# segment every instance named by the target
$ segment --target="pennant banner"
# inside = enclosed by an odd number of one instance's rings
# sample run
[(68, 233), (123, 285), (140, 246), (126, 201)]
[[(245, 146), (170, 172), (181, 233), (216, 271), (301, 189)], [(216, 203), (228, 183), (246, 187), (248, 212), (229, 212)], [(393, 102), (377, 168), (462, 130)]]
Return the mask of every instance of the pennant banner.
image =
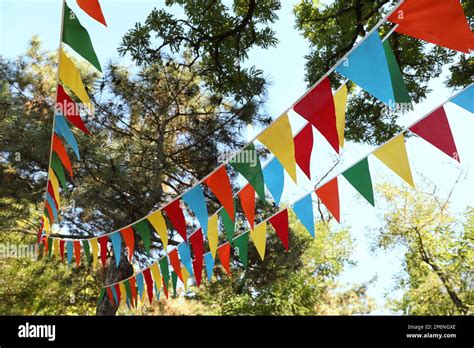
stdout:
[(103, 15), (99, 0), (76, 0), (80, 8), (90, 16), (105, 26), (107, 26), (105, 19)]
[(370, 204), (374, 206), (374, 198), (371, 178), (368, 160), (369, 159), (365, 158), (353, 166), (342, 173), (343, 175), (351, 184)]
[(60, 50), (59, 67), (59, 77), (67, 87), (69, 87), (76, 96), (90, 109), (91, 103), (88, 95), (83, 84), (82, 79), (79, 72), (76, 68), (74, 64), (66, 55), (62, 50)]
[(469, 87), (452, 99), (451, 98), (451, 102), (456, 104), (461, 107), (472, 113), (474, 113), (474, 84), (471, 84)]
[(305, 175), (311, 180), (310, 164), (311, 160), (311, 156), (313, 148), (313, 132), (311, 124), (308, 123), (294, 138), (295, 156), (296, 162)]
[(274, 200), (276, 205), (279, 205), (284, 187), (284, 170), (277, 158), (273, 158), (263, 170), (264, 177), (265, 179), (265, 183), (272, 196)]

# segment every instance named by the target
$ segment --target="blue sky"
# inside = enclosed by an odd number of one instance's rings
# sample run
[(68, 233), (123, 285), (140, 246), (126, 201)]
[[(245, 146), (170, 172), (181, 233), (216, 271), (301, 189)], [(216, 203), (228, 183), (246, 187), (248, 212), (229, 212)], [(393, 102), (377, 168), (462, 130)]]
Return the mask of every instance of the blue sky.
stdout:
[[(388, 313), (383, 307), (385, 293), (397, 298), (400, 294), (389, 291), (393, 283), (392, 277), (402, 269), (403, 250), (399, 249), (388, 252), (372, 253), (369, 249), (384, 212), (381, 205), (373, 208), (364, 201), (347, 182), (340, 180), (342, 226), (350, 228), (355, 248), (353, 257), (357, 262), (357, 266), (348, 268), (339, 280), (344, 284), (361, 283), (377, 275), (377, 281), (370, 288), (368, 293), (375, 298), (380, 307), (376, 313)], [(467, 206), (473, 204), (474, 190), (474, 177), (472, 172), (474, 140), (472, 136), (474, 132), (473, 115), (451, 103), (445, 106), (462, 163), (458, 164), (422, 140), (413, 138), (406, 143), (415, 182), (421, 184), (424, 177), (437, 185), (441, 195), (446, 195), (459, 175), (463, 172), (464, 178), (457, 186), (452, 197), (452, 211), (460, 215)], [(266, 50), (252, 50), (248, 62), (264, 70), (265, 75), (271, 83), (268, 89), (268, 101), (264, 109), (272, 116), (277, 117), (306, 91), (307, 86), (304, 80), (305, 68), (305, 56), (309, 51), (309, 46), (294, 27), (294, 18), (291, 12), (294, 1), (282, 1), (283, 7), (279, 13), (280, 19), (274, 26), (279, 42), (277, 47)], [(0, 0), (0, 54), (11, 59), (25, 51), (29, 39), (35, 34), (39, 36), (45, 49), (56, 50), (59, 42), (60, 12), (60, 0)], [(164, 2), (153, 0), (100, 0), (108, 25), (107, 29), (91, 19), (78, 8), (75, 1), (69, 0), (68, 4), (77, 14), (81, 22), (88, 30), (92, 38), (97, 55), (102, 65), (120, 58), (116, 50), (124, 33), (136, 23), (145, 19), (150, 10)], [(284, 200), (292, 202), (308, 191), (322, 174), (326, 173), (334, 158), (332, 149), (316, 131), (312, 163), (312, 169), (315, 177), (312, 182), (299, 175), (300, 188), (289, 185), (285, 188)], [(444, 75), (429, 84), (433, 92), (411, 112), (398, 120), (400, 125), (407, 126), (437, 106), (454, 92), (443, 85), (447, 70), (447, 66)], [(345, 169), (371, 150), (370, 146), (348, 142), (343, 153), (342, 161), (337, 171)], [(388, 181), (403, 186), (402, 181), (376, 160), (369, 158), (374, 184)], [(302, 126), (301, 118), (290, 112), (294, 133)], [(250, 139), (259, 130), (247, 129), (247, 135)]]

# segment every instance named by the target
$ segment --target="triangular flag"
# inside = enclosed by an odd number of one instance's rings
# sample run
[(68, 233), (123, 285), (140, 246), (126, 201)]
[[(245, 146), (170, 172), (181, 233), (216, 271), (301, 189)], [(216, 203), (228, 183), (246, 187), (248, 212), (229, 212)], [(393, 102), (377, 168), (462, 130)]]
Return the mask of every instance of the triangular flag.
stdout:
[(185, 241), (187, 240), (186, 227), (186, 223), (179, 199), (176, 199), (163, 208), (176, 231), (178, 232)]
[(354, 165), (341, 174), (351, 183), (351, 184), (370, 204), (374, 206), (374, 198), (371, 177), (368, 160), (366, 157), (359, 162)]
[(60, 240), (60, 252), (61, 260), (64, 261), (65, 244), (66, 241), (64, 240)]
[(383, 46), (388, 66), (392, 84), (392, 87), (395, 99), (395, 103), (399, 104), (403, 103), (407, 103), (411, 104), (411, 99), (404, 81), (401, 70), (393, 53), (388, 40), (383, 42)]
[(233, 242), (235, 253), (239, 258), (242, 263), (244, 268), (246, 269), (248, 264), (248, 248), (249, 232), (246, 232), (238, 236), (233, 239)]
[(168, 241), (168, 236), (166, 224), (165, 220), (160, 210), (158, 210), (153, 213), (147, 217), (147, 218), (155, 230), (158, 234), (163, 244), (163, 248), (166, 250), (167, 249)]
[(269, 219), (269, 221), (275, 230), (282, 243), (287, 251), (288, 251), (289, 230), (288, 215), (288, 210), (284, 209)]
[(58, 239), (54, 239), (53, 242), (53, 255), (57, 261), (60, 257), (59, 252), (59, 246), (60, 240)]
[(133, 225), (133, 228), (137, 231), (141, 238), (143, 242), (145, 249), (145, 250), (148, 255), (150, 254), (151, 240), (151, 233), (147, 220), (141, 220)]
[(100, 0), (76, 0), (80, 8), (90, 16), (105, 26), (107, 26), (105, 19), (103, 15), (99, 1)]
[(108, 240), (108, 236), (106, 235), (103, 236), (98, 238), (98, 239), (100, 246), (100, 254), (103, 267), (105, 267), (106, 263), (108, 248), (107, 249)]
[(165, 255), (163, 258), (159, 260), (159, 264), (162, 276), (163, 284), (165, 287), (165, 294), (167, 290), (169, 283), (170, 275), (167, 257)]
[(59, 205), (56, 199), (56, 195), (55, 194), (54, 189), (50, 181), (48, 181), (47, 190), (48, 195), (52, 198), (52, 202), (53, 201), (56, 208), (59, 209)]
[(414, 188), (414, 184), (409, 162), (404, 139), (403, 133), (395, 137), (373, 152), (374, 157), (375, 156), (391, 169), (409, 184)]
[(75, 137), (68, 125), (63, 116), (59, 114), (58, 113), (55, 117), (55, 133), (56, 133), (60, 135), (65, 139), (68, 144), (74, 151), (78, 160), (80, 160), (80, 155), (78, 145)]
[(49, 179), (52, 186), (54, 190), (54, 197), (59, 207), (61, 203), (60, 204), (59, 187), (59, 183), (57, 178), (52, 168), (50, 168), (49, 171)]
[(284, 170), (277, 158), (273, 158), (263, 170), (266, 185), (272, 196), (274, 200), (276, 205), (279, 205), (284, 187)]
[(217, 250), (218, 255), (222, 265), (224, 268), (228, 276), (231, 276), (230, 263), (230, 251), (231, 247), (229, 242), (225, 242), (227, 243), (222, 244)]
[(192, 275), (193, 273), (192, 268), (191, 251), (189, 245), (190, 244), (183, 242), (185, 243), (180, 243), (178, 246), (178, 250), (181, 261), (184, 266), (188, 271), (188, 274)]
[(339, 144), (336, 123), (336, 118), (334, 102), (329, 78), (326, 77), (317, 85), (308, 92), (293, 108), (295, 112), (296, 112), (308, 121), (322, 134), (338, 154), (339, 152)]
[(74, 64), (66, 55), (61, 48), (60, 52), (59, 65), (59, 77), (67, 87), (69, 87), (76, 96), (84, 103), (87, 108), (91, 109), (91, 104), (90, 99), (86, 91), (82, 81), (81, 76)]
[(158, 263), (154, 262), (150, 267), (150, 270), (152, 274), (155, 285), (157, 289), (156, 290), (157, 295), (160, 288), (161, 290), (162, 283), (162, 279), (161, 274), (158, 267)]
[(336, 116), (336, 124), (339, 142), (341, 149), (344, 145), (345, 140), (344, 136), (345, 126), (345, 117), (347, 105), (347, 101), (348, 91), (346, 84), (343, 84), (340, 88), (334, 95), (334, 101)]
[(73, 243), (72, 241), (68, 241), (66, 242), (67, 256), (67, 261), (68, 265), (72, 262), (73, 250)]
[[(225, 209), (220, 209), (219, 214), (221, 218), (224, 228), (226, 235), (227, 240), (231, 241), (233, 237), (235, 229), (235, 220), (231, 219), (229, 215)], [(234, 205), (235, 205), (235, 201), (234, 200)], [(235, 210), (235, 206), (234, 207), (234, 212)]]
[(256, 225), (254, 230), (250, 230), (250, 235), (260, 256), (262, 260), (263, 261), (265, 253), (266, 243), (266, 222), (264, 221), (257, 225)]
[(83, 122), (79, 112), (79, 107), (70, 97), (66, 92), (61, 84), (58, 84), (57, 87), (57, 100), (56, 100), (59, 113), (66, 116), (71, 123), (72, 123), (79, 129), (85, 133), (91, 135), (90, 131), (87, 128)]
[(63, 167), (61, 162), (56, 153), (52, 153), (51, 160), (51, 167), (59, 180), (61, 182), (61, 186), (66, 190), (68, 189), (65, 175)]
[(85, 59), (101, 72), (101, 67), (98, 59), (96, 55), (89, 35), (86, 29), (81, 24), (74, 12), (65, 3), (64, 7), (62, 43), (63, 42), (68, 45), (77, 53)]
[(98, 258), (98, 238), (92, 238), (90, 241), (92, 253), (92, 263), (93, 269), (95, 269), (97, 268)]
[(108, 296), (110, 304), (114, 305), (114, 304), (116, 301), (116, 293), (115, 295), (112, 291), (113, 287), (107, 287), (106, 290), (106, 292)]
[(311, 124), (308, 123), (294, 138), (295, 156), (296, 162), (305, 175), (311, 180), (310, 164), (311, 160), (311, 156), (313, 148), (313, 130)]
[(209, 252), (204, 255), (204, 259), (206, 268), (207, 277), (209, 282), (211, 282), (213, 273), (214, 263), (214, 258), (211, 254), (211, 252)]
[(474, 84), (472, 84), (462, 92), (457, 95), (457, 96), (450, 100), (452, 102), (472, 113), (474, 113)]
[(142, 273), (138, 273), (135, 278), (138, 290), (139, 297), (142, 301), (143, 298), (144, 292), (144, 281)]
[(80, 265), (81, 257), (81, 245), (80, 241), (74, 241), (74, 253), (76, 264), (76, 266), (78, 266)]
[(206, 235), (207, 231), (208, 212), (204, 195), (202, 186), (199, 184), (184, 193), (183, 198), (184, 202), (188, 205), (195, 215), (199, 222), (203, 231)]
[(151, 277), (150, 268), (149, 270), (148, 268), (143, 271), (143, 274), (147, 288), (147, 292), (150, 304), (150, 305), (152, 304), (153, 294), (153, 282)]
[(53, 225), (55, 222), (56, 221), (51, 207), (48, 201), (46, 201), (45, 204), (45, 211), (46, 215), (48, 218), (50, 225)]
[(117, 268), (120, 262), (121, 254), (122, 247), (121, 249), (122, 239), (119, 232), (117, 232), (109, 235), (109, 237), (111, 241), (116, 263)]
[(122, 298), (119, 284), (115, 284), (114, 287), (116, 293), (117, 299), (117, 303), (120, 304)]
[(389, 69), (384, 49), (377, 29), (358, 46), (336, 67), (336, 71), (342, 75), (348, 78), (376, 98), (390, 106), (395, 102), (395, 97), (393, 91)]
[(338, 182), (338, 178), (336, 177), (315, 190), (316, 194), (329, 211), (339, 224), (340, 221), (340, 208), (339, 197)]
[(312, 200), (311, 194), (308, 194), (298, 201), (293, 204), (292, 208), (298, 218), (311, 235), (313, 237), (315, 236), (314, 219)]
[(259, 197), (262, 201), (265, 201), (265, 196), (263, 175), (260, 161), (257, 152), (253, 143), (251, 143), (229, 161), (229, 164), (238, 172), (244, 176), (247, 181), (253, 186)]
[(201, 229), (200, 229), (190, 235), (190, 242), (193, 252), (194, 256), (196, 260), (200, 260), (202, 263), (204, 249), (203, 248), (203, 237)]
[(127, 227), (120, 230), (120, 231), (126, 247), (128, 251), (127, 250), (128, 259), (130, 262), (133, 257), (134, 253), (134, 241), (135, 243), (134, 236), (134, 231), (131, 227)]
[(207, 234), (209, 246), (212, 257), (215, 258), (217, 248), (218, 238), (218, 216), (219, 215), (215, 214), (209, 218), (208, 227), (208, 236)]
[(196, 283), (198, 287), (199, 287), (202, 280), (202, 272), (203, 258), (199, 258), (201, 259), (197, 259), (193, 260), (192, 265), (193, 263), (193, 273), (196, 280)]
[(297, 182), (296, 170), (295, 149), (291, 126), (289, 122), (288, 115), (284, 114), (278, 118), (256, 138), (269, 149), (281, 163), (295, 183)]
[(91, 261), (90, 248), (89, 242), (88, 240), (84, 240), (83, 239), (82, 244), (84, 251), (85, 256), (88, 264), (90, 265), (92, 260)]
[(122, 282), (118, 284), (119, 288), (119, 292), (121, 293), (121, 304), (124, 304), (126, 302), (127, 296), (126, 288), (125, 287), (124, 282)]
[(410, 130), (449, 156), (460, 162), (454, 139), (451, 130), (444, 108), (440, 107), (411, 127)]
[(178, 276), (180, 280), (182, 280), (181, 267), (181, 262), (179, 258), (178, 252), (179, 251), (175, 248), (168, 253), (168, 258), (169, 256), (170, 263), (174, 271)]
[(233, 221), (235, 218), (234, 202), (232, 188), (225, 166), (222, 166), (219, 168), (203, 181), (209, 188), (217, 198)]
[(255, 228), (254, 227), (255, 213), (255, 191), (253, 187), (248, 183), (238, 194), (240, 199), (242, 208), (245, 215), (250, 225), (251, 229)]
[(53, 150), (57, 155), (61, 161), (63, 165), (67, 170), (71, 178), (73, 177), (72, 165), (71, 164), (69, 157), (65, 148), (59, 137), (54, 133), (53, 136)]
[(57, 221), (58, 221), (58, 213), (56, 205), (54, 200), (49, 193), (46, 193), (46, 200), (51, 208), (52, 212), (53, 212), (54, 220)]
[(190, 275), (186, 267), (184, 265), (181, 270), (182, 275), (183, 279), (184, 280), (182, 280), (185, 291), (186, 292), (187, 292), (187, 288), (188, 280)]
[(461, 3), (457, 0), (444, 0), (440, 1), (426, 0), (405, 0), (398, 8), (396, 12), (389, 16), (388, 20), (398, 25), (395, 30), (400, 33), (436, 44), (440, 46), (467, 53), (471, 50), (474, 50), (474, 35), (465, 16)]

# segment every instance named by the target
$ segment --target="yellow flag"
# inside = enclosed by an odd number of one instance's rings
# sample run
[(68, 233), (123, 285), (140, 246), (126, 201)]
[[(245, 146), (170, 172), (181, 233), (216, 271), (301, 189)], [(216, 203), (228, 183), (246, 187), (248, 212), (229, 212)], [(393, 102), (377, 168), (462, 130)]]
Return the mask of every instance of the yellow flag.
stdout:
[(158, 210), (147, 217), (149, 221), (152, 225), (159, 235), (162, 242), (165, 250), (167, 249), (168, 241), (168, 237), (165, 219), (164, 218), (160, 210)]
[(96, 269), (98, 260), (98, 239), (96, 238), (94, 238), (90, 240), (91, 247), (93, 259), (93, 268)]
[(263, 261), (265, 253), (266, 243), (266, 222), (263, 222), (255, 226), (254, 230), (250, 230), (250, 235), (253, 241), (262, 260)]
[(346, 84), (345, 86), (344, 84), (334, 96), (334, 100), (336, 116), (336, 123), (339, 141), (341, 149), (344, 145), (344, 140), (345, 118), (346, 111), (347, 97), (348, 93)]
[(181, 269), (183, 283), (185, 291), (187, 291), (187, 285), (189, 277), (189, 273), (187, 269), (183, 266)]
[(123, 282), (120, 282), (119, 285), (119, 287), (121, 295), (121, 304), (125, 304), (126, 302), (126, 290), (125, 286)]
[(53, 255), (57, 261), (60, 257), (59, 242), (60, 242), (59, 239), (55, 239), (57, 238), (53, 239), (53, 246), (52, 244)]
[(256, 138), (262, 143), (275, 155), (293, 180), (296, 184), (297, 179), (296, 174), (296, 165), (294, 143), (291, 127), (287, 114), (284, 114), (279, 118), (262, 133)]
[(70, 88), (73, 92), (86, 106), (90, 108), (91, 103), (88, 95), (83, 84), (79, 71), (76, 68), (74, 64), (66, 55), (62, 50), (60, 50), (59, 71), (59, 77), (63, 82), (66, 85)]
[(161, 274), (158, 267), (158, 263), (154, 263), (150, 266), (150, 270), (151, 272), (156, 285), (156, 289), (159, 291), (160, 290), (162, 285)]
[(53, 187), (55, 199), (58, 204), (59, 207), (60, 205), (59, 186), (59, 183), (57, 177), (51, 167), (49, 170), (49, 179)]
[(46, 235), (50, 235), (51, 231), (51, 227), (49, 221), (49, 220), (44, 214), (43, 217), (43, 229), (45, 230), (46, 234)]
[(411, 171), (406, 149), (403, 134), (401, 134), (394, 138), (372, 153), (375, 154), (374, 155), (403, 179), (414, 188), (414, 184)]
[(209, 218), (208, 225), (207, 237), (208, 237), (209, 246), (213, 259), (215, 259), (216, 251), (217, 251), (218, 235), (218, 216), (219, 215), (215, 214)]

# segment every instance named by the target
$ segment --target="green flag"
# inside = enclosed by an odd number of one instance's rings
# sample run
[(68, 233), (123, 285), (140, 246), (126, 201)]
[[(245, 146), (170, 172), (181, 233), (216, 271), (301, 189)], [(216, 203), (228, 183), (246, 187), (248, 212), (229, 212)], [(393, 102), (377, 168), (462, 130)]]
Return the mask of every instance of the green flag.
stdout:
[(178, 277), (176, 273), (177, 272), (172, 271), (171, 275), (172, 281), (173, 292), (173, 296), (176, 297), (177, 295), (176, 289), (177, 287), (177, 281)]
[(48, 259), (52, 259), (51, 258), (53, 243), (53, 239), (50, 237), (48, 237)]
[(248, 248), (249, 232), (245, 232), (237, 237), (233, 240), (234, 249), (234, 253), (238, 256), (244, 267), (246, 270), (248, 263)]
[(127, 305), (130, 302), (133, 307), (134, 305), (134, 303), (131, 291), (131, 287), (129, 282), (127, 279), (124, 283), (125, 289), (126, 289), (126, 293)]
[(100, 71), (102, 71), (100, 64), (96, 55), (89, 35), (87, 31), (81, 24), (77, 18), (74, 12), (65, 4), (64, 18), (63, 31), (62, 41), (69, 46), (80, 55)]
[(97, 304), (97, 306), (100, 305), (100, 304), (102, 301), (105, 295), (106, 289), (104, 288), (102, 288), (100, 292)]
[(247, 146), (239, 153), (234, 157), (232, 159), (229, 163), (234, 169), (243, 175), (252, 186), (261, 200), (265, 202), (264, 180), (260, 161), (257, 152), (253, 143), (252, 143)]
[[(234, 234), (235, 228), (235, 221), (232, 220), (229, 215), (225, 209), (221, 209), (219, 213), (220, 216), (222, 220), (226, 234), (226, 237), (228, 241), (232, 244), (232, 239)], [(235, 200), (234, 202), (234, 212), (235, 210)]]
[(383, 46), (385, 53), (389, 70), (391, 81), (396, 103), (411, 103), (411, 99), (403, 79), (402, 74), (395, 57), (389, 44), (388, 40), (383, 42)]
[(374, 206), (374, 199), (371, 178), (368, 161), (367, 157), (362, 160), (353, 166), (342, 173), (343, 175), (351, 184), (370, 204)]
[(82, 243), (84, 251), (86, 258), (87, 261), (90, 266), (92, 259), (90, 253), (90, 246), (88, 240), (83, 240)]
[(159, 260), (159, 263), (162, 276), (163, 280), (163, 282), (165, 285), (168, 290), (168, 288), (170, 275), (169, 271), (168, 260), (166, 256), (165, 257)]
[(63, 189), (68, 190), (65, 173), (64, 174), (64, 169), (60, 160), (56, 153), (52, 152), (51, 162), (51, 166), (58, 179), (60, 182)]
[(151, 239), (151, 231), (148, 224), (147, 220), (145, 219), (140, 221), (133, 225), (133, 227), (139, 234), (144, 244), (145, 249), (147, 254), (149, 255), (150, 253)]

